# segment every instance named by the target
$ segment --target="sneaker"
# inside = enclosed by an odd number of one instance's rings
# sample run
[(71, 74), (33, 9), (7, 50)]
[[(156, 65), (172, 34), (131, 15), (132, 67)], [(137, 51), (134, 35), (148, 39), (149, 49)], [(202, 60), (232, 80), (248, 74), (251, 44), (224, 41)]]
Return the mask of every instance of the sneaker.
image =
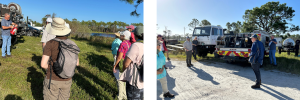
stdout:
[(6, 56), (2, 56), (2, 58), (6, 58)]
[(166, 97), (169, 98), (173, 98), (174, 96), (174, 94), (172, 94), (169, 92), (166, 93), (162, 95), (165, 97), (166, 99)]
[(167, 59), (170, 60), (169, 56)]
[(191, 67), (188, 63), (187, 67)]
[(260, 88), (260, 85), (252, 85), (251, 88), (255, 89), (256, 88)]

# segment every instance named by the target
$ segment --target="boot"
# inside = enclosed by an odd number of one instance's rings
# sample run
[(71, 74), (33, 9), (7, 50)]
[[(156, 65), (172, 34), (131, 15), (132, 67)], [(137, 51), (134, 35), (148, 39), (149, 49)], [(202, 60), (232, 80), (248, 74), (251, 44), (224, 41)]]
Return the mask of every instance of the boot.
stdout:
[(252, 85), (251, 88), (255, 89), (256, 88), (260, 88), (260, 85), (258, 84), (254, 84), (256, 85)]
[(174, 94), (172, 94), (169, 92), (166, 93), (162, 95), (165, 97), (166, 99), (166, 97), (169, 98), (173, 98), (174, 96)]

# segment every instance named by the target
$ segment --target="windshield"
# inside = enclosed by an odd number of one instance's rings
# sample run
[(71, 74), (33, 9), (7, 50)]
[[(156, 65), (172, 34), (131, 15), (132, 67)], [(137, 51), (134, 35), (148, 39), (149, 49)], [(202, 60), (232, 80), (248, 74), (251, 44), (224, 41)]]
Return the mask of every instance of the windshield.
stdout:
[(198, 27), (200, 28), (195, 28), (194, 31), (193, 36), (210, 36), (211, 27)]

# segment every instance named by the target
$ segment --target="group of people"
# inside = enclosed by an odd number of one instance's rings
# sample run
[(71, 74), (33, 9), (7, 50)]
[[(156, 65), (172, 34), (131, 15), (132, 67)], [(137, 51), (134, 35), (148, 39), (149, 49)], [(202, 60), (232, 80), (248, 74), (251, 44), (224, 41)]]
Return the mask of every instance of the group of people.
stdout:
[(127, 28), (124, 32), (115, 33), (116, 37), (114, 41), (112, 43), (111, 48), (114, 60), (113, 68), (113, 72), (117, 82), (119, 91), (118, 98), (120, 100), (127, 100), (125, 99), (131, 100), (136, 99), (140, 100), (143, 99), (143, 77), (142, 72), (138, 72), (138, 68), (135, 66), (141, 66), (143, 60), (144, 50), (144, 46), (142, 42), (143, 38), (143, 27), (139, 26), (136, 27), (136, 28), (132, 25), (125, 27)]
[(174, 96), (174, 94), (171, 94), (168, 89), (167, 81), (166, 76), (167, 75), (166, 70), (167, 69), (166, 64), (166, 58), (164, 54), (165, 53), (167, 53), (167, 57), (169, 61), (170, 59), (168, 53), (168, 51), (166, 47), (166, 42), (162, 36), (160, 35), (158, 35), (157, 38), (157, 80), (159, 80), (161, 84), (163, 92), (163, 97), (168, 98), (173, 98)]
[(186, 59), (187, 67), (190, 67), (194, 65), (192, 64), (191, 63), (191, 59), (193, 54), (194, 59), (197, 60), (197, 47), (198, 41), (196, 36), (192, 42), (190, 41), (190, 37), (186, 37), (186, 41), (184, 42), (183, 46), (185, 50), (186, 55)]

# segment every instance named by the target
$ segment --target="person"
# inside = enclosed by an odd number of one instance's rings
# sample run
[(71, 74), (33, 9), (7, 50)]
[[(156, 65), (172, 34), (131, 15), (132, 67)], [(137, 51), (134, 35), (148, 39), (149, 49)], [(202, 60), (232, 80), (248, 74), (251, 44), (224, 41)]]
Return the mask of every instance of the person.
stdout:
[[(45, 69), (46, 69), (46, 75), (43, 84), (43, 96), (45, 100), (64, 100), (69, 99), (70, 95), (70, 90), (72, 83), (72, 77), (70, 78), (62, 78), (55, 74), (53, 70), (50, 72), (49, 68), (53, 69), (53, 62), (49, 63), (48, 64), (50, 56), (52, 60), (55, 61), (57, 60), (59, 51), (59, 42), (54, 40), (51, 40), (47, 42), (47, 45), (45, 45), (41, 62), (41, 67)], [(67, 39), (66, 35), (68, 35), (71, 31), (71, 29), (66, 26), (65, 21), (61, 18), (53, 18), (53, 23), (47, 25), (45, 30), (51, 34), (56, 36), (55, 39), (65, 40)], [(48, 89), (50, 78), (50, 74), (53, 73), (51, 77), (51, 82), (50, 89)], [(79, 58), (77, 60), (77, 64), (75, 65), (79, 66)]]
[(52, 18), (50, 17), (49, 16), (46, 20), (46, 25), (43, 31), (43, 34), (41, 40), (42, 44), (42, 48), (44, 48), (44, 47), (48, 41), (54, 39), (56, 36), (52, 34), (50, 34), (45, 30), (47, 25), (51, 23), (52, 23)]
[(166, 97), (170, 98), (174, 97), (174, 94), (171, 94), (168, 89), (166, 75), (165, 65), (166, 63), (166, 58), (163, 53), (164, 52), (160, 51), (161, 45), (162, 47), (161, 42), (163, 41), (157, 40), (157, 78), (160, 82), (163, 90), (163, 96)]
[(18, 26), (17, 24), (12, 22), (10, 19), (10, 15), (7, 13), (3, 14), (5, 15), (4, 19), (1, 22), (2, 30), (1, 28), (2, 32), (2, 42), (3, 40), (2, 47), (2, 58), (6, 58), (6, 53), (7, 55), (7, 57), (11, 57), (11, 50), (10, 52), (11, 44), (11, 40), (12, 36), (11, 38), (10, 30), (15, 27), (19, 27)]
[(189, 67), (194, 66), (191, 64), (191, 60), (192, 52), (193, 52), (192, 49), (192, 44), (189, 37), (187, 37), (185, 42), (184, 42), (183, 46), (186, 52), (186, 59), (187, 67)]
[[(164, 37), (162, 37), (163, 45), (162, 44), (163, 48), (164, 51), (162, 52), (165, 54), (166, 52), (167, 56), (167, 59), (170, 60), (167, 47), (166, 46), (166, 41)], [(166, 67), (166, 69), (167, 69), (167, 68)]]
[(130, 42), (133, 43), (135, 43), (136, 42), (135, 37), (133, 32), (132, 31), (136, 28), (132, 25), (128, 26), (126, 26), (126, 29), (130, 32), (131, 32)]
[[(116, 62), (113, 67), (113, 72), (115, 73), (119, 73), (119, 77), (121, 75), (124, 70), (119, 70), (122, 69), (123, 63), (126, 56), (126, 54), (131, 46), (131, 44), (130, 40), (131, 34), (129, 31), (125, 30), (124, 32), (121, 32), (120, 37), (122, 41), (122, 42), (119, 47), (117, 54)], [(127, 99), (126, 96), (126, 91), (124, 83), (125, 85), (126, 83), (122, 81), (118, 81), (119, 90), (119, 94), (118, 98), (121, 100), (122, 99)]]
[[(127, 99), (130, 100), (142, 100), (143, 98), (144, 91), (143, 74), (143, 70), (138, 71), (137, 67), (135, 67), (135, 64), (139, 65), (137, 66), (143, 65), (142, 61), (144, 54), (144, 44), (141, 42), (134, 42), (128, 51), (126, 55), (126, 57), (123, 64), (124, 67), (123, 68), (124, 72), (122, 74), (120, 78), (120, 80), (126, 82), (126, 91)], [(143, 40), (143, 27), (138, 25), (134, 31), (136, 41), (137, 40)]]
[[(164, 51), (162, 52), (167, 51), (168, 51), (165, 44), (162, 44), (165, 42), (162, 42), (161, 51)], [(161, 38), (163, 38), (162, 35), (158, 35), (157, 38), (158, 40), (163, 41), (165, 41)], [(167, 59), (170, 60), (169, 55), (168, 57), (168, 52), (167, 54)]]
[(264, 56), (263, 53), (264, 52), (262, 48), (264, 47), (262, 41), (261, 43), (258, 39), (258, 36), (255, 34), (250, 37), (252, 42), (251, 52), (249, 56), (250, 57), (249, 59), (249, 63), (250, 61), (251, 65), (256, 77), (256, 84), (251, 86), (251, 88), (260, 88), (261, 82), (261, 77), (259, 68), (262, 62)]
[(269, 42), (270, 50), (269, 49), (269, 54), (270, 64), (274, 64), (272, 65), (277, 66), (275, 54), (276, 52), (276, 46), (277, 42), (275, 38), (274, 40), (274, 34), (273, 36), (272, 34), (271, 39)]
[(192, 46), (193, 50), (193, 56), (196, 61), (197, 59), (197, 54), (196, 56), (197, 52), (197, 47), (198, 41), (196, 36), (192, 42), (193, 44), (192, 43), (193, 47)]

